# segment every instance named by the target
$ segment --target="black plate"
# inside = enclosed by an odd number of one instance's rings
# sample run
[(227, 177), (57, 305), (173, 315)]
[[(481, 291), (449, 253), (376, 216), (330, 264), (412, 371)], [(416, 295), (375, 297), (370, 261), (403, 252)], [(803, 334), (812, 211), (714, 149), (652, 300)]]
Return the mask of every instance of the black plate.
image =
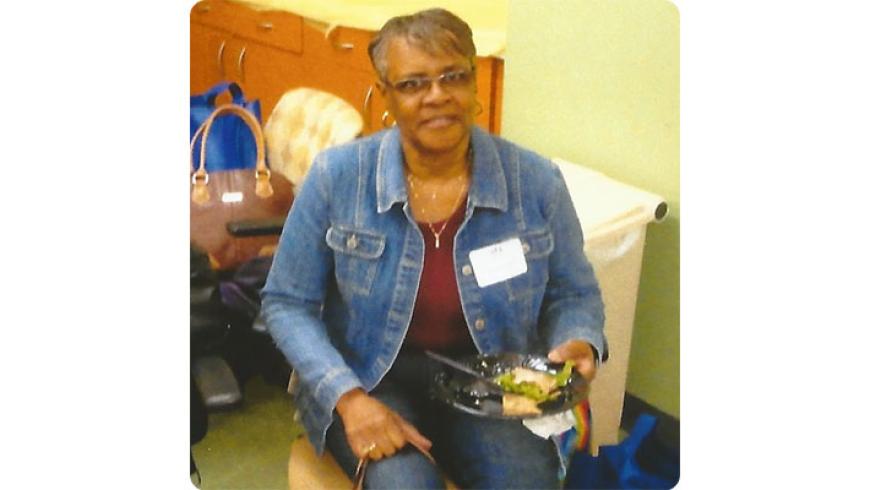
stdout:
[[(440, 400), (461, 411), (480, 416), (504, 419), (520, 419), (537, 418), (562, 412), (570, 409), (587, 398), (590, 386), (578, 372), (573, 372), (566, 386), (560, 388), (560, 394), (556, 399), (543, 402), (538, 405), (542, 412), (540, 415), (503, 415), (502, 410), (501, 392), (494, 392), (483, 383), (471, 376), (445, 366), (435, 374), (431, 388), (431, 392), (434, 398)], [(497, 355), (484, 355), (468, 357), (458, 360), (484, 376), (492, 379), (517, 367), (523, 367), (555, 375), (561, 370), (562, 364), (550, 362), (547, 357), (506, 353)]]

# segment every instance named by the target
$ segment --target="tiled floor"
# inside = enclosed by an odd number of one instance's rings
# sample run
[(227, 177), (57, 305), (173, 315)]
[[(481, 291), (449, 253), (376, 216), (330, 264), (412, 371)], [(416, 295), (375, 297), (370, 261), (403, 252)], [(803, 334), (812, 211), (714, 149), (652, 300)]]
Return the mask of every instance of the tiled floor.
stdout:
[(264, 382), (260, 377), (248, 381), (243, 389), (244, 401), (241, 407), (229, 412), (209, 414), (209, 427), (205, 438), (193, 447), (193, 456), (200, 473), (202, 490), (287, 490), (287, 467), (291, 443), (301, 431), (300, 427), (292, 421), (294, 410), (291, 399), (282, 388)]

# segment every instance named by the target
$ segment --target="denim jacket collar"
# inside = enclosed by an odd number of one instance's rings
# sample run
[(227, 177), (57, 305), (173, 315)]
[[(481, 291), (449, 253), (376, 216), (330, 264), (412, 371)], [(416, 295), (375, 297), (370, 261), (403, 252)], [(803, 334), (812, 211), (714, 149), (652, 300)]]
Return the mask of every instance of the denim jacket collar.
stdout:
[[(474, 151), (474, 159), (472, 167), (472, 185), (469, 195), (469, 206), (492, 208), (506, 212), (508, 205), (507, 186), (502, 164), (495, 145), (490, 136), (475, 125), (472, 129), (471, 144)], [(398, 127), (388, 130), (381, 141), (377, 158), (377, 190), (378, 212), (383, 213), (390, 209), (395, 203), (408, 201), (403, 166), (403, 157)]]

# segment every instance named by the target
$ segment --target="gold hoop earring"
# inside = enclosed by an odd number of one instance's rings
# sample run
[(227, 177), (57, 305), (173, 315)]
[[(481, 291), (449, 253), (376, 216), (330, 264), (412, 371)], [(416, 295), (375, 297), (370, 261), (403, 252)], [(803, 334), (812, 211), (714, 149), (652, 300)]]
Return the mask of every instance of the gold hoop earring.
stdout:
[[(385, 110), (382, 115), (381, 119), (382, 125), (384, 128), (388, 127), (387, 120), (390, 116), (389, 110)], [(396, 124), (395, 118), (392, 124), (388, 126), (395, 126)]]
[(475, 104), (477, 108), (475, 115), (476, 116), (478, 116), (483, 113), (483, 109), (482, 105), (479, 101), (475, 100)]

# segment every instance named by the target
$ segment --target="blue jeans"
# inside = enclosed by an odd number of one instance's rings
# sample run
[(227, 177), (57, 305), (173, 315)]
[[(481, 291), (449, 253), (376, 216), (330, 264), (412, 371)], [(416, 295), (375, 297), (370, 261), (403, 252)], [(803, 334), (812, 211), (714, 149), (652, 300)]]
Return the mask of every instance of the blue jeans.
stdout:
[[(462, 489), (558, 489), (559, 459), (552, 441), (535, 436), (517, 420), (504, 420), (483, 418), (458, 411), (430, 398), (428, 391), (428, 384), (437, 368), (431, 360), (418, 353), (410, 353), (403, 350), (384, 379), (370, 394), (387, 405), (412, 424), (433, 443), (431, 452), (442, 470)], [(365, 488), (388, 489), (444, 489), (444, 483), (438, 470), (412, 446), (407, 445), (393, 456), (369, 464), (365, 481)], [(342, 420), (336, 415), (327, 433), (327, 447), (344, 471), (352, 477), (358, 461), (347, 444)]]

